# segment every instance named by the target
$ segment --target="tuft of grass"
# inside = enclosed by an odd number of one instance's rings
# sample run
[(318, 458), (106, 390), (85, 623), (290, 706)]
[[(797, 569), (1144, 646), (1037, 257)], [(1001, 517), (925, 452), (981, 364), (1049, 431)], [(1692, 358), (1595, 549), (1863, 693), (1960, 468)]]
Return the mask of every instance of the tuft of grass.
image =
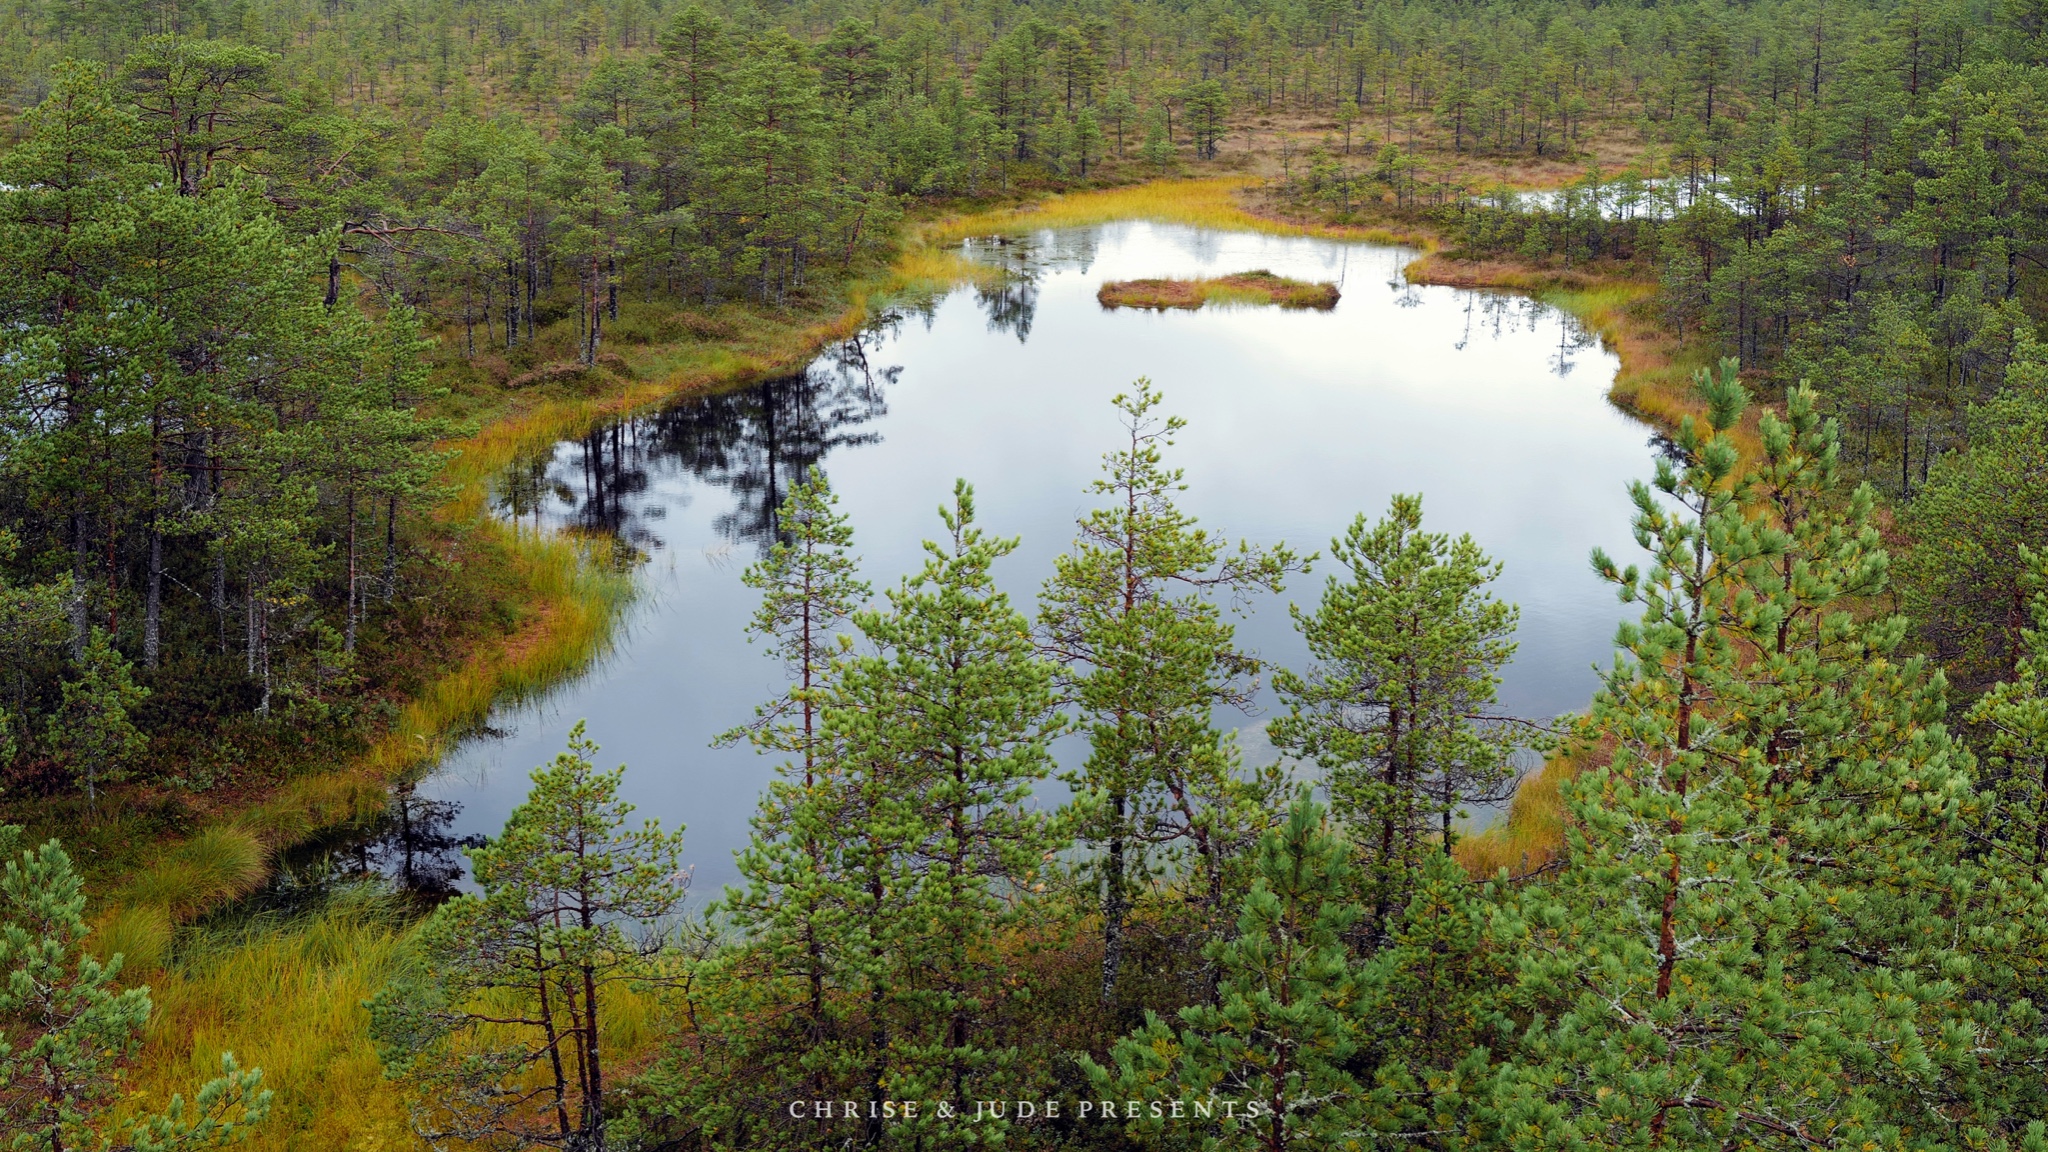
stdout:
[(1194, 310), (1210, 304), (1222, 306), (1251, 306), (1272, 305), (1287, 309), (1332, 310), (1340, 297), (1334, 283), (1293, 280), (1262, 269), (1218, 277), (1181, 280), (1151, 279), (1106, 282), (1098, 291), (1097, 300), (1106, 308), (1132, 307), (1155, 310), (1174, 309)]
[(86, 944), (98, 959), (105, 963), (117, 955), (123, 958), (122, 978), (130, 982), (158, 971), (169, 958), (172, 939), (172, 922), (166, 908), (151, 903), (116, 907), (97, 919)]
[(118, 910), (110, 922), (119, 922), (131, 908), (160, 908), (170, 920), (186, 920), (251, 893), (265, 881), (270, 853), (268, 847), (251, 832), (237, 827), (216, 825), (165, 849), (154, 862), (130, 878), (120, 890)]
[(1474, 879), (1489, 878), (1503, 869), (1517, 877), (1543, 869), (1560, 859), (1570, 818), (1562, 794), (1563, 785), (1610, 755), (1609, 746), (1602, 742), (1585, 743), (1575, 739), (1553, 753), (1538, 770), (1523, 779), (1510, 803), (1506, 819), (1481, 833), (1463, 837), (1454, 844), (1454, 856)]

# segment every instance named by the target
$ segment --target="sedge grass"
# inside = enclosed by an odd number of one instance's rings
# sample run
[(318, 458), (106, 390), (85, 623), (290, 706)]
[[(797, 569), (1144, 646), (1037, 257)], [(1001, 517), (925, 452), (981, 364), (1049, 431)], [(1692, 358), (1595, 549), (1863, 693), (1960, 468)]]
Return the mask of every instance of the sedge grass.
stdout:
[(387, 1081), (367, 1036), (368, 1016), (362, 1002), (382, 987), (400, 956), (405, 930), (395, 907), (374, 897), (332, 899), (318, 913), (282, 923), (261, 920), (230, 930), (195, 933), (176, 960), (149, 981), (156, 1012), (124, 1106), (132, 1115), (163, 1108), (173, 1092), (187, 1097), (218, 1071), (221, 1052), (232, 1051), (243, 1068), (262, 1068), (264, 1086), (275, 1094), (271, 1116), (242, 1147), (253, 1152), (367, 1152), (414, 1147), (403, 1102)]
[[(377, 1152), (415, 1147), (405, 1092), (387, 1079), (367, 1036), (369, 1017), (363, 1004), (408, 964), (406, 917), (399, 902), (373, 892), (342, 890), (313, 913), (289, 920), (260, 919), (230, 928), (195, 930), (182, 945), (177, 959), (150, 981), (156, 1012), (125, 1106), (128, 1116), (163, 1108), (172, 1093), (191, 1094), (218, 1070), (220, 1053), (231, 1050), (244, 1068), (261, 1068), (264, 1086), (275, 1093), (271, 1115), (242, 1148), (255, 1152)], [(662, 998), (649, 989), (618, 983), (605, 991), (601, 1040), (609, 1066), (625, 1075), (649, 1065), (669, 1029)], [(511, 1039), (485, 1031), (480, 1040)]]
[(1505, 819), (1479, 833), (1459, 837), (1453, 845), (1453, 857), (1475, 879), (1491, 878), (1504, 870), (1515, 876), (1528, 875), (1554, 862), (1562, 848), (1568, 819), (1560, 786), (1577, 773), (1577, 761), (1565, 754), (1551, 758), (1518, 785)]

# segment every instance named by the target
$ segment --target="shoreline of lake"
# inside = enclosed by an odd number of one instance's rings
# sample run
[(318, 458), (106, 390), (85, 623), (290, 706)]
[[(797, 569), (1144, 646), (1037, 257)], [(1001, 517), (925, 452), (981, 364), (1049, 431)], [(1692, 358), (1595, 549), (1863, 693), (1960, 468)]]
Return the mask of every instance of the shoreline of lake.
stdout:
[[(592, 396), (511, 398), (474, 436), (449, 446), (459, 451), (448, 472), (459, 493), (436, 514), (448, 532), (496, 534), (488, 548), (524, 571), (533, 596), (519, 605), (524, 623), (485, 650), (471, 651), (400, 710), (398, 719), (358, 761), (318, 775), (294, 779), (258, 802), (203, 826), (185, 840), (158, 845), (156, 861), (115, 887), (100, 919), (119, 919), (123, 892), (147, 890), (165, 869), (177, 870), (182, 846), (223, 827), (251, 837), (268, 861), (335, 828), (366, 820), (385, 793), (463, 732), (474, 728), (506, 693), (538, 695), (579, 675), (606, 650), (617, 622), (614, 614), (579, 611), (592, 595), (590, 559), (571, 541), (508, 531), (485, 510), (482, 483), (523, 450), (692, 395), (720, 393), (801, 365), (863, 327), (895, 301), (945, 291), (980, 274), (954, 250), (961, 239), (1091, 222), (1149, 220), (1217, 229), (1411, 247), (1421, 253), (1403, 269), (1410, 282), (1523, 294), (1571, 313), (1613, 347), (1621, 361), (1610, 395), (1618, 407), (1668, 431), (1690, 406), (1676, 399), (1691, 371), (1630, 313), (1644, 286), (1507, 264), (1470, 265), (1441, 256), (1441, 239), (1428, 231), (1307, 223), (1259, 213), (1242, 200), (1252, 181), (1229, 177), (1162, 181), (1048, 198), (1022, 207), (941, 216), (907, 225), (900, 253), (888, 269), (847, 286), (842, 308), (795, 318), (765, 352), (733, 356), (709, 368), (652, 377), (605, 375), (603, 390)], [(658, 365), (661, 349), (647, 349), (638, 359)], [(239, 883), (224, 899), (248, 889)]]

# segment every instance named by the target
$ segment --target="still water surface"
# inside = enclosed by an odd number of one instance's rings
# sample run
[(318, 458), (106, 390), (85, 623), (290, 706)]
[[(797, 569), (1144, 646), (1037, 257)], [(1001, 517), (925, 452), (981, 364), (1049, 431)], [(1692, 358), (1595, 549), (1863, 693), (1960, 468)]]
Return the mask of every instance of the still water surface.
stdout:
[[(900, 312), (791, 377), (720, 395), (689, 399), (522, 462), (498, 487), (499, 512), (542, 526), (577, 525), (610, 533), (647, 557), (612, 656), (536, 705), (501, 711), (420, 787), (421, 797), (455, 805), (453, 833), (494, 834), (525, 793), (527, 770), (553, 757), (573, 723), (585, 719), (605, 767), (627, 762), (626, 797), (669, 827), (685, 824), (696, 893), (707, 898), (738, 878), (731, 860), (774, 763), (748, 749), (709, 746), (779, 686), (780, 669), (742, 630), (757, 601), (739, 577), (771, 538), (772, 510), (804, 467), (822, 468), (854, 523), (865, 576), (879, 591), (919, 565), (920, 540), (939, 531), (936, 509), (958, 476), (975, 484), (983, 527), (1023, 539), (997, 578), (1026, 609), (1091, 499), (1084, 490), (1120, 431), (1109, 398), (1144, 374), (1188, 422), (1171, 461), (1186, 470), (1185, 507), (1228, 537), (1322, 551), (1360, 510), (1377, 518), (1394, 492), (1424, 492), (1428, 528), (1472, 535), (1506, 566), (1497, 593), (1521, 605), (1520, 653), (1505, 675), (1502, 705), (1517, 715), (1546, 718), (1585, 705), (1623, 609), (1587, 567), (1588, 549), (1628, 545), (1626, 483), (1649, 470), (1650, 432), (1604, 399), (1617, 363), (1565, 315), (1520, 297), (1404, 284), (1399, 270), (1414, 253), (1392, 248), (1131, 223), (974, 244), (979, 257), (1010, 263), (1021, 275), (1003, 291), (958, 290), (922, 310)], [(1258, 270), (1341, 283), (1342, 302), (1330, 313), (1255, 309), (1162, 313), (1102, 310), (1094, 296), (1103, 280)], [(1307, 657), (1284, 603), (1313, 602), (1331, 565), (1326, 561), (1282, 596), (1257, 602), (1239, 625), (1240, 641), (1266, 658), (1300, 666)], [(1271, 711), (1218, 716), (1239, 733), (1249, 760), (1273, 755), (1257, 727)]]

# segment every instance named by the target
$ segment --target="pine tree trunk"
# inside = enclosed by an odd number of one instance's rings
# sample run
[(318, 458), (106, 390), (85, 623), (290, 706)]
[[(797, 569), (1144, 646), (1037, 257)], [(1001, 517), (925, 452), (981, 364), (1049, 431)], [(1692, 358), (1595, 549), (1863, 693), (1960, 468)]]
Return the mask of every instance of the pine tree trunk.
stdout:
[(211, 594), (211, 604), (216, 618), (217, 636), (217, 650), (220, 656), (225, 657), (228, 651), (227, 642), (227, 582), (225, 556), (217, 552), (215, 558)]
[(382, 598), (387, 604), (395, 597), (397, 554), (395, 535), (395, 524), (398, 501), (397, 496), (390, 496), (387, 506)]
[(1126, 860), (1122, 828), (1126, 807), (1126, 798), (1118, 793), (1112, 800), (1116, 830), (1107, 842), (1103, 907), (1104, 954), (1102, 964), (1101, 1001), (1106, 1008), (1115, 1005), (1124, 943), (1124, 920), (1128, 910), (1127, 896), (1124, 887)]
[(151, 489), (150, 506), (148, 517), (148, 554), (145, 596), (143, 647), (143, 662), (146, 669), (157, 669), (160, 659), (161, 593), (163, 580), (162, 539), (159, 519), (162, 497), (162, 482), (163, 476), (160, 420), (153, 420)]
[(162, 533), (152, 510), (149, 532), (149, 549), (143, 641), (143, 664), (146, 669), (156, 669), (160, 662), (161, 594), (164, 573), (162, 551)]
[(587, 1080), (584, 1149), (603, 1152), (605, 1119), (599, 1041), (599, 1003), (595, 987), (593, 966), (584, 964), (581, 973), (586, 1008), (583, 1037)]
[(535, 970), (539, 995), (539, 1007), (553, 1079), (553, 1092), (558, 1130), (566, 1144), (573, 1131), (566, 1104), (566, 1074), (561, 1060), (560, 1039), (554, 1021), (548, 995), (549, 975), (541, 945), (535, 942)]
[(251, 578), (248, 595), (245, 601), (245, 675), (253, 681), (257, 675), (257, 638), (255, 581)]
[(82, 511), (72, 514), (73, 544), (73, 587), (69, 610), (71, 630), (70, 648), (72, 660), (78, 661), (83, 659), (89, 627), (87, 593), (91, 564), (86, 517)]
[(353, 653), (355, 649), (359, 616), (359, 598), (357, 508), (356, 492), (351, 488), (346, 497), (346, 538), (347, 562), (346, 617), (344, 643), (344, 651)]

